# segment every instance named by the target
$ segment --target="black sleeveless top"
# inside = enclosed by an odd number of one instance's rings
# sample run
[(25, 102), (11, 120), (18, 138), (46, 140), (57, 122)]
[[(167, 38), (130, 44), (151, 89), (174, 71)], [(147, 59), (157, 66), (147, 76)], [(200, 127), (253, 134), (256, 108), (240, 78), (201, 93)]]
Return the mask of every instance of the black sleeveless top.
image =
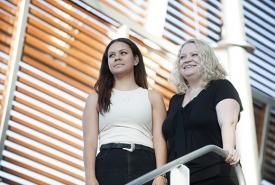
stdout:
[[(163, 133), (168, 143), (169, 149), (168, 158), (168, 162), (183, 156), (204, 146), (212, 144), (217, 146), (223, 149), (221, 131), (218, 121), (216, 111), (216, 105), (221, 101), (225, 99), (235, 99), (240, 105), (240, 111), (243, 110), (241, 102), (238, 93), (232, 84), (227, 80), (216, 80), (211, 82), (207, 88), (203, 90), (191, 101), (183, 108), (182, 103), (185, 95), (175, 95), (171, 98), (166, 120), (164, 122), (162, 128)], [(185, 164), (190, 170), (190, 181), (191, 183), (195, 182), (216, 176), (235, 176), (233, 168), (229, 164), (225, 162), (225, 159), (214, 153), (208, 153)]]

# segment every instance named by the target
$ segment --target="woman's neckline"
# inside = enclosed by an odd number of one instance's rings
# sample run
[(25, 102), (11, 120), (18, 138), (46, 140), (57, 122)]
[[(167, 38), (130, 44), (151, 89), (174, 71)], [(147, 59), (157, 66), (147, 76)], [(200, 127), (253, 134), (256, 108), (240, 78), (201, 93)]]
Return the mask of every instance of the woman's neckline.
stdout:
[(136, 90), (142, 87), (138, 87), (132, 90), (120, 90), (113, 88), (114, 91), (127, 92), (135, 91)]
[[(186, 104), (183, 106), (181, 103), (181, 107), (184, 108), (196, 99), (204, 90), (203, 88), (198, 94), (194, 97)], [(183, 100), (184, 102), (185, 95), (187, 94), (183, 94)]]

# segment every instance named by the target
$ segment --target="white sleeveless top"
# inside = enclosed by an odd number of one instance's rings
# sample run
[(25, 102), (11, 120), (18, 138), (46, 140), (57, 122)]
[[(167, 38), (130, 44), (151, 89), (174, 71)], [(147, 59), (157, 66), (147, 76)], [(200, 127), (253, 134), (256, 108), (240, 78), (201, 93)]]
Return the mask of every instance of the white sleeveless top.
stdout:
[(103, 144), (112, 143), (130, 143), (141, 144), (153, 148), (152, 135), (152, 111), (151, 104), (148, 97), (148, 90), (140, 87), (131, 91), (121, 91), (113, 89), (111, 97), (111, 103), (109, 112), (103, 114), (99, 114), (99, 147)]

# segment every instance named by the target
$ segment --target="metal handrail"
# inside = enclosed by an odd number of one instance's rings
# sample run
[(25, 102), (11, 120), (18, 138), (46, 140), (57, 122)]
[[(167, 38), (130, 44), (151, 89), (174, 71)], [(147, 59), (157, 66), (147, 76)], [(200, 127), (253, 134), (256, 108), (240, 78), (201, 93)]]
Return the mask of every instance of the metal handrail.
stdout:
[[(225, 158), (227, 157), (228, 153), (224, 150), (214, 145), (208, 145), (204, 147), (203, 147), (184, 156), (170, 162), (161, 167), (154, 170), (130, 182), (125, 185), (141, 185), (155, 178), (160, 175), (170, 171), (175, 168), (181, 166), (179, 165), (184, 164), (207, 153), (212, 152), (213, 152)], [(245, 179), (240, 165), (238, 162), (237, 164), (233, 165), (233, 167), (236, 173), (239, 183), (239, 185), (246, 185)]]

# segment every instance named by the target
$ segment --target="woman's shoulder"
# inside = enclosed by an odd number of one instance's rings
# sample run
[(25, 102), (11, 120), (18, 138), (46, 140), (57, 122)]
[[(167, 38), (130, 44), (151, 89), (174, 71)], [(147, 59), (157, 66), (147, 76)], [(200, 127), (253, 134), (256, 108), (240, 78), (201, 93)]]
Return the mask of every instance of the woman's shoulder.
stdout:
[(175, 100), (182, 99), (184, 97), (184, 93), (176, 93), (178, 94), (174, 94), (171, 98), (170, 100), (173, 101), (171, 100)]
[(225, 79), (216, 79), (218, 80), (214, 80), (210, 82), (209, 87), (216, 88), (220, 88), (233, 87), (233, 85), (229, 80)]
[(170, 99), (170, 101), (169, 105), (173, 105), (178, 102), (182, 103), (184, 95), (185, 94), (180, 93), (176, 93), (178, 94), (174, 94)]
[(150, 102), (153, 107), (159, 108), (163, 107), (163, 111), (165, 109), (164, 100), (162, 95), (159, 91), (153, 90), (148, 90), (148, 97)]
[(214, 104), (216, 104), (222, 100), (227, 99), (235, 99), (240, 105), (242, 111), (242, 107), (240, 98), (237, 90), (234, 86), (229, 80), (225, 79), (220, 79), (222, 80), (216, 80), (212, 83), (213, 85), (212, 91), (208, 91), (215, 95), (215, 99), (216, 103)]
[(211, 81), (211, 83), (215, 84), (216, 85), (220, 85), (233, 84), (227, 79), (219, 79)]
[(93, 102), (97, 102), (98, 98), (98, 93), (94, 91), (92, 92), (88, 95), (88, 96), (86, 100), (86, 102), (91, 102), (89, 103)]
[(91, 92), (88, 96), (86, 100), (85, 108), (84, 109), (84, 113), (91, 112), (95, 110), (98, 112), (98, 93), (94, 92)]
[(163, 98), (161, 93), (159, 91), (155, 90), (148, 90), (148, 93), (149, 99), (156, 99)]

